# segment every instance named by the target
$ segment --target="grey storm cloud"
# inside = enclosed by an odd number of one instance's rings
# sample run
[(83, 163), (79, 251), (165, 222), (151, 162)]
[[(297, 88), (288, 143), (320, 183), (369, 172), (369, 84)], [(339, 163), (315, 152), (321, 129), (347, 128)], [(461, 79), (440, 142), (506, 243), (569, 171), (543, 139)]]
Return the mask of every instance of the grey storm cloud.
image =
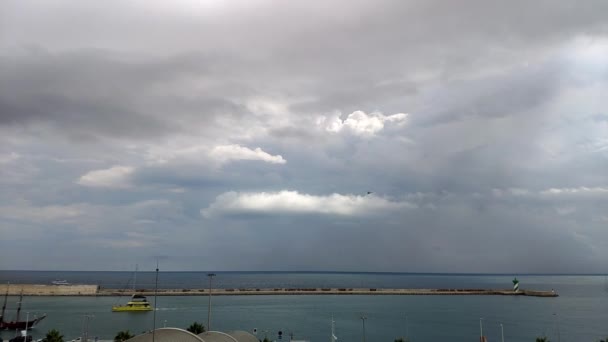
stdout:
[[(605, 94), (608, 90), (608, 3), (604, 1), (452, 1), (373, 1), (297, 2), (261, 1), (87, 2), (63, 0), (43, 3), (11, 0), (0, 3), (0, 236), (0, 269), (124, 269), (126, 263), (153, 261), (150, 249), (168, 256), (166, 263), (170, 269), (283, 270), (340, 270), (446, 272), (605, 272), (608, 215), (608, 125)], [(238, 255), (213, 258), (228, 248), (238, 248)], [(9, 259), (27, 246), (31, 258)]]

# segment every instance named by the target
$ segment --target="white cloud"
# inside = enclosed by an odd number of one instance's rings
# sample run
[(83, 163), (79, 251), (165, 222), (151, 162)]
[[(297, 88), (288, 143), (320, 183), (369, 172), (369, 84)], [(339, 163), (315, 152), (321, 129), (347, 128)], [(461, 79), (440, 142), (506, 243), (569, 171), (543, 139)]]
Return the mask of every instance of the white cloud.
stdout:
[(12, 152), (8, 154), (0, 154), (0, 164), (6, 164), (11, 163), (15, 161), (20, 158), (20, 155), (14, 152)]
[(251, 149), (237, 144), (223, 145), (219, 145), (211, 148), (206, 145), (198, 143), (194, 144), (174, 143), (171, 145), (160, 147), (155, 147), (148, 150), (147, 158), (151, 163), (164, 164), (171, 162), (186, 163), (191, 164), (210, 163), (222, 164), (237, 160), (263, 161), (274, 164), (285, 164), (286, 160), (280, 155), (272, 155), (259, 148)]
[(84, 186), (94, 187), (117, 188), (126, 188), (130, 186), (130, 178), (135, 170), (133, 167), (123, 166), (114, 166), (108, 169), (97, 170), (91, 171), (81, 176), (77, 183)]
[(572, 187), (568, 188), (551, 188), (538, 191), (534, 191), (526, 189), (516, 188), (512, 188), (500, 189), (496, 188), (491, 190), (492, 196), (496, 198), (519, 197), (533, 198), (543, 200), (576, 198), (578, 199), (589, 198), (608, 197), (608, 187)]
[(206, 217), (210, 217), (219, 214), (258, 213), (289, 213), (312, 214), (330, 214), (346, 216), (364, 216), (386, 211), (413, 208), (417, 206), (408, 202), (397, 202), (373, 195), (366, 196), (333, 194), (325, 196), (318, 196), (300, 193), (296, 191), (285, 191), (273, 192), (250, 193), (228, 192), (220, 195), (208, 208), (201, 210), (201, 214)]
[(336, 133), (346, 130), (356, 135), (366, 137), (372, 136), (384, 129), (386, 123), (392, 123), (400, 125), (405, 124), (408, 114), (402, 113), (393, 114), (388, 116), (378, 112), (367, 114), (362, 111), (355, 111), (347, 116), (347, 117), (343, 122), (340, 118), (340, 113), (337, 113), (329, 117), (325, 116), (322, 116), (317, 119), (317, 125), (323, 127), (326, 131)]
[(553, 188), (545, 190), (539, 193), (542, 196), (550, 197), (559, 196), (580, 196), (585, 197), (587, 196), (608, 195), (608, 187), (579, 187), (575, 188)]
[(67, 222), (77, 218), (83, 215), (83, 208), (76, 205), (69, 205), (63, 206), (59, 205), (39, 206), (33, 206), (28, 203), (22, 203), (19, 205), (13, 205), (0, 207), (0, 219), (26, 221), (38, 223), (53, 222)]
[(252, 150), (252, 149), (238, 145), (225, 145), (221, 146), (217, 146), (208, 153), (210, 157), (222, 163), (223, 163), (235, 160), (257, 160), (275, 164), (285, 164), (286, 160), (280, 155), (272, 155), (264, 151), (259, 147)]

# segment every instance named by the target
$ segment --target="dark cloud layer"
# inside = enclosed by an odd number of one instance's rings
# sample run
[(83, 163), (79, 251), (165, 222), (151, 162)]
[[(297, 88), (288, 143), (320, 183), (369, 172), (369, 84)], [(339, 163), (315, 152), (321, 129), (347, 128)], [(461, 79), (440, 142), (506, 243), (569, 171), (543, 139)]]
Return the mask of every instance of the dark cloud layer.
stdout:
[[(0, 235), (0, 269), (120, 269), (151, 260), (149, 250), (161, 251), (170, 269), (283, 270), (345, 270), (443, 272), (606, 272), (608, 207), (608, 126), (605, 94), (608, 90), (608, 22), (606, 1), (567, 2), (407, 1), (292, 2), (248, 1), (105, 2), (101, 4), (65, 0), (51, 2), (5, 1), (0, 4)], [(27, 246), (29, 258), (9, 258)]]

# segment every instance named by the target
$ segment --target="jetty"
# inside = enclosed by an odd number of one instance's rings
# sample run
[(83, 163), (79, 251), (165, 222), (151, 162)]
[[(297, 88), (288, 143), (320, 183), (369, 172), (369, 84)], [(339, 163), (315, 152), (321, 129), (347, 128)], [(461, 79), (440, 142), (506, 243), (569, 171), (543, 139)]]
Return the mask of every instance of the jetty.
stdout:
[[(557, 291), (545, 291), (521, 289), (516, 290), (510, 289), (434, 289), (412, 288), (389, 289), (385, 288), (220, 288), (211, 290), (212, 296), (273, 295), (459, 295), (522, 296), (545, 297), (558, 297)], [(98, 285), (47, 285), (25, 284), (11, 284), (9, 288), (9, 295), (20, 295), (22, 290), (24, 295), (33, 296), (125, 296), (134, 294), (133, 289), (117, 289), (103, 288)], [(157, 289), (156, 295), (161, 296), (209, 296), (210, 289)], [(155, 294), (155, 289), (135, 289), (136, 294), (151, 296)], [(0, 293), (6, 293), (6, 284), (0, 284)]]

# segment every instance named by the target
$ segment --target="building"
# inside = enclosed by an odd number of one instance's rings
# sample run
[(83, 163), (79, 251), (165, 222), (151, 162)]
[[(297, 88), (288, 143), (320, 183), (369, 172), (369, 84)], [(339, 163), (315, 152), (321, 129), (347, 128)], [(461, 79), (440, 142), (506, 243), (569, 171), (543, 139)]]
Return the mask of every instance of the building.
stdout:
[(175, 328), (160, 328), (155, 330), (154, 335), (150, 332), (142, 334), (128, 340), (128, 342), (152, 342), (154, 337), (154, 342), (260, 342), (254, 335), (244, 331), (235, 331), (226, 333), (217, 331), (209, 331), (196, 335), (186, 330)]

